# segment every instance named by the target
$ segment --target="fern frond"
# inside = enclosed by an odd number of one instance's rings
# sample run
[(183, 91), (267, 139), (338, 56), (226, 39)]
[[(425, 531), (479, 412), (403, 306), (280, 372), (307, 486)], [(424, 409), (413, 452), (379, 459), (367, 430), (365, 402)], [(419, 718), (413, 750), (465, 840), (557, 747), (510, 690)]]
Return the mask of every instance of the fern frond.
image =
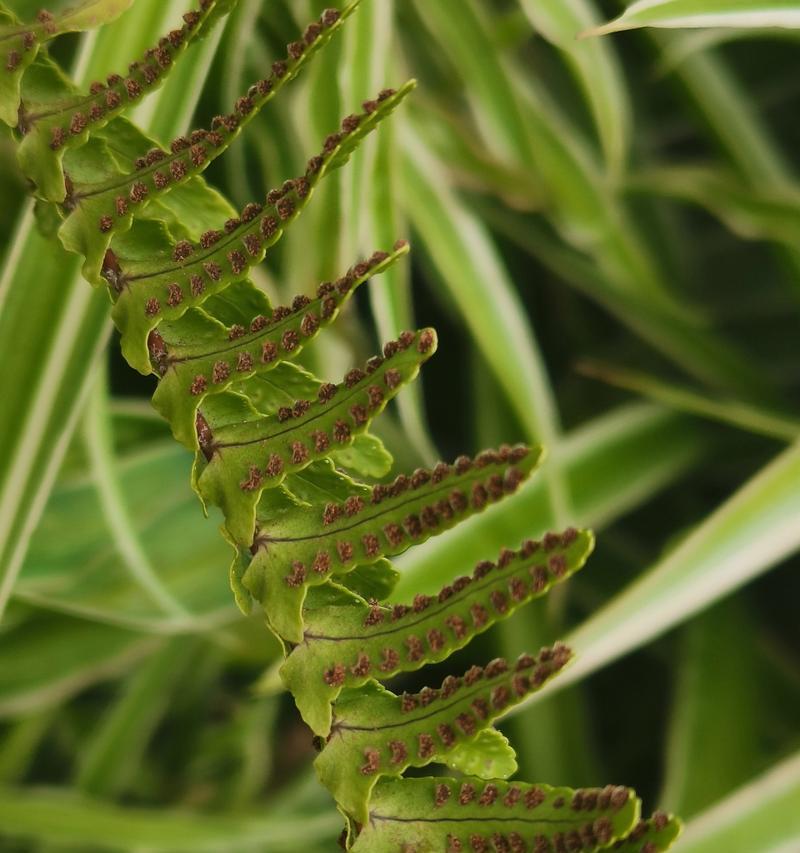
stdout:
[[(221, 395), (216, 401), (231, 400), (233, 409), (216, 408), (218, 420), (205, 418), (202, 443), (196, 457), (194, 479), (203, 502), (215, 504), (223, 510), (226, 525), (234, 541), (248, 548), (252, 544), (255, 531), (257, 503), (263, 491), (280, 485), (287, 475), (327, 456), (332, 448), (349, 446), (401, 389), (415, 378), (422, 364), (434, 354), (436, 347), (435, 333), (427, 328), (415, 334), (409, 332), (385, 347), (387, 357), (371, 359), (364, 370), (352, 369), (340, 385), (327, 383), (321, 387), (316, 400), (298, 399), (292, 407), (282, 407), (277, 414), (265, 417), (255, 411), (241, 418), (241, 407), (234, 395)], [(297, 332), (285, 332), (281, 344), (284, 349), (296, 346)], [(221, 360), (213, 370), (221, 370)]]
[[(123, 173), (105, 168), (106, 176), (96, 180), (81, 180), (67, 169), (66, 180), (67, 193), (61, 208), (65, 219), (59, 230), (59, 237), (67, 250), (84, 256), (83, 275), (89, 282), (99, 283), (103, 259), (113, 237), (130, 229), (135, 214), (141, 213), (156, 199), (202, 172), (230, 146), (243, 129), (258, 113), (329, 41), (361, 1), (355, 0), (341, 12), (330, 10), (316, 23), (307, 28), (305, 38), (289, 45), (286, 59), (275, 62), (270, 75), (254, 84), (236, 103), (231, 114), (216, 117), (208, 130), (196, 129), (191, 135), (173, 140), (169, 151), (156, 147), (137, 162), (134, 172)], [(134, 97), (128, 100), (137, 101), (141, 93), (133, 88)]]
[(47, 42), (63, 34), (95, 28), (118, 17), (130, 6), (133, 0), (85, 0), (56, 14), (43, 10), (38, 13), (35, 21), (26, 24), (4, 6), (0, 4), (0, 119), (6, 124), (13, 127), (19, 122), (20, 89), (23, 76)]
[(608, 848), (614, 841), (624, 837), (637, 822), (641, 804), (631, 790), (617, 786), (577, 789), (526, 784), (437, 777), (396, 780), (383, 778), (375, 787), (371, 797), (368, 818), (352, 848), (355, 853), (395, 853), (412, 849), (420, 853), (499, 853), (578, 851), (589, 853)]
[[(390, 252), (376, 252), (367, 260), (355, 265), (336, 281), (321, 284), (313, 299), (298, 295), (289, 307), (276, 307), (269, 316), (259, 315), (251, 319), (249, 327), (237, 325), (227, 327), (208, 318), (204, 320), (202, 334), (185, 323), (173, 326), (166, 323), (149, 333), (148, 346), (152, 369), (161, 377), (152, 404), (170, 424), (175, 437), (190, 449), (198, 449), (195, 422), (197, 411), (207, 396), (225, 391), (233, 384), (272, 371), (286, 359), (296, 358), (321, 330), (330, 325), (359, 286), (388, 268), (408, 252), (408, 245), (402, 241)], [(306, 396), (300, 392), (294, 399)]]
[[(198, 245), (184, 240), (174, 245), (167, 256), (144, 260), (124, 259), (112, 251), (106, 253), (102, 271), (115, 301), (111, 316), (121, 333), (123, 354), (128, 362), (143, 374), (151, 372), (147, 343), (148, 334), (163, 321), (177, 321), (191, 308), (202, 305), (209, 297), (222, 291), (232, 283), (245, 277), (252, 266), (259, 263), (309, 203), (315, 187), (347, 158), (370, 132), (399, 105), (414, 86), (413, 81), (370, 107), (371, 111), (344, 119), (342, 133), (329, 136), (321, 153), (309, 161), (305, 174), (267, 193), (265, 204), (247, 204), (239, 217), (228, 221), (218, 229), (205, 232)], [(125, 217), (130, 220), (132, 213), (125, 206)]]
[[(519, 446), (481, 453), (474, 461), (462, 456), (452, 467), (441, 462), (431, 471), (419, 470), (410, 477), (401, 474), (390, 486), (374, 486), (370, 503), (356, 496), (341, 503), (329, 503), (323, 508), (303, 506), (291, 507), (277, 514), (273, 506), (260, 507), (253, 547), (254, 556), (242, 578), (243, 584), (264, 608), (269, 624), (278, 635), (291, 642), (300, 643), (303, 637), (301, 612), (307, 589), (350, 571), (357, 566), (402, 553), (408, 548), (444, 531), (516, 490), (536, 466), (542, 450)], [(341, 435), (350, 429), (350, 424), (342, 422)]]
[(561, 534), (547, 534), (541, 542), (526, 541), (518, 551), (503, 550), (496, 562), (479, 562), (471, 576), (463, 576), (443, 588), (436, 597), (418, 595), (410, 605), (385, 606), (353, 598), (331, 602), (319, 601), (305, 609), (303, 642), (294, 647), (281, 668), (282, 678), (293, 695), (304, 720), (317, 735), (328, 736), (331, 723), (331, 706), (343, 689), (359, 687), (372, 678), (382, 680), (444, 660), (501, 619), (507, 618), (519, 607), (547, 593), (556, 584), (566, 580), (583, 567), (594, 545), (591, 533), (569, 530)]
[(220, 17), (227, 13), (236, 0), (201, 0), (197, 10), (185, 14), (181, 28), (172, 30), (138, 60), (130, 65), (125, 76), (113, 72), (104, 83), (99, 81), (92, 82), (88, 92), (79, 92), (48, 101), (31, 102), (23, 95), (19, 111), (18, 129), (23, 135), (17, 153), (22, 172), (36, 184), (36, 193), (47, 201), (62, 202), (66, 194), (63, 167), (63, 157), (67, 150), (84, 145), (92, 134), (163, 84), (182, 52), (207, 32)]
[(523, 655), (511, 666), (503, 659), (495, 659), (485, 667), (473, 666), (461, 677), (448, 676), (439, 689), (424, 688), (420, 693), (398, 696), (373, 682), (355, 691), (345, 691), (335, 704), (332, 728), (325, 745), (315, 761), (318, 776), (344, 810), (360, 823), (367, 821), (370, 794), (376, 782), (383, 776), (399, 776), (410, 767), (422, 767), (442, 759), (462, 742), (469, 742), (505, 711), (545, 685), (569, 663), (573, 653), (566, 647), (560, 645), (540, 650), (539, 656)]

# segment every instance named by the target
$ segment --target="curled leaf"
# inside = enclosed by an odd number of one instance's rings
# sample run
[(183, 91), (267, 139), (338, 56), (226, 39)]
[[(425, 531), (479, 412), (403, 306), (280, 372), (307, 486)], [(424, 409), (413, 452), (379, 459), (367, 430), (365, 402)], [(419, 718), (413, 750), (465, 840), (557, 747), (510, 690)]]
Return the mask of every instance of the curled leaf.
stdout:
[(682, 832), (682, 824), (678, 819), (663, 812), (655, 812), (650, 819), (639, 821), (625, 838), (615, 843), (612, 849), (626, 851), (630, 853), (663, 853), (671, 848)]
[(583, 566), (593, 547), (593, 534), (569, 529), (562, 534), (548, 533), (540, 543), (529, 539), (517, 552), (504, 549), (496, 562), (479, 562), (471, 576), (459, 577), (443, 588), (437, 596), (418, 595), (410, 605), (383, 606), (356, 600), (318, 604), (304, 610), (304, 641), (295, 646), (280, 670), (305, 721), (317, 735), (328, 736), (331, 723), (331, 705), (343, 689), (361, 686), (372, 678), (382, 680), (446, 659), (456, 650), (464, 647), (475, 637), (528, 602), (546, 594), (554, 585), (567, 579)]

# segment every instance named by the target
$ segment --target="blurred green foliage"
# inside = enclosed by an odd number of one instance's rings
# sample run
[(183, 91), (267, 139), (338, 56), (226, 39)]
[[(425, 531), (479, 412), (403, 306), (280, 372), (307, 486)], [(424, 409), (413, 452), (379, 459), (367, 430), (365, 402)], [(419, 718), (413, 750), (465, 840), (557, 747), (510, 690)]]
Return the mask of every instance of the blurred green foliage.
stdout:
[[(365, 0), (354, 24), (206, 174), (240, 206), (301, 168), (308, 151), (368, 94), (413, 73), (421, 82), (411, 104), (327, 186), (254, 279), (277, 301), (339, 271), (357, 255), (409, 234), (414, 266), (396, 267), (360, 294), (335, 328), (303, 355), (305, 365), (331, 380), (413, 322), (437, 327), (441, 345), (418, 390), (408, 391), (375, 428), (402, 469), (505, 440), (542, 440), (550, 450), (543, 472), (511, 500), (402, 558), (398, 598), (431, 590), (499, 549), (554, 525), (587, 524), (599, 531), (595, 557), (563, 594), (485, 634), (468, 659), (505, 655), (566, 635), (579, 655), (565, 686), (500, 725), (514, 740), (523, 777), (577, 786), (620, 780), (690, 821), (677, 850), (759, 853), (798, 845), (800, 654), (797, 641), (800, 449), (792, 445), (798, 427), (800, 274), (797, 162), (796, 32), (779, 30), (638, 31), (578, 42), (573, 36), (619, 13), (617, 4), (575, 0)], [(107, 298), (81, 281), (77, 261), (38, 236), (6, 130), (0, 160), (2, 267), (0, 274), (0, 575), (0, 850), (332, 850), (341, 825), (330, 800), (310, 775), (311, 739), (274, 673), (280, 651), (258, 622), (238, 615), (227, 587), (228, 549), (217, 534), (219, 518), (204, 519), (187, 482), (190, 460), (148, 405), (152, 382), (131, 374), (109, 334)], [(241, 0), (231, 18), (133, 118), (163, 140), (225, 109), (323, 6), (318, 0)], [(84, 81), (126, 64), (192, 5), (188, 0), (136, 0), (131, 10), (99, 33), (57, 41), (53, 54)], [(7, 5), (30, 17), (41, 4), (16, 0)], [(797, 17), (800, 5), (770, 3)]]

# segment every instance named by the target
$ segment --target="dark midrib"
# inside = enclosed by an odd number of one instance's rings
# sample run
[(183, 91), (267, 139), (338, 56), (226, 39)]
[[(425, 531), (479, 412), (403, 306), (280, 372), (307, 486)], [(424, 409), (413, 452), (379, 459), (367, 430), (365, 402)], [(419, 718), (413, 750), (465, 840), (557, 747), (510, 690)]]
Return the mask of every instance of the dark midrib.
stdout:
[[(471, 594), (479, 594), (495, 584), (487, 581), (486, 583), (471, 583), (465, 590), (463, 596), (457, 593), (440, 605), (431, 607), (416, 619), (408, 620), (404, 617), (397, 622), (398, 628), (372, 632), (368, 634), (336, 637), (320, 634), (305, 633), (305, 637), (316, 640), (335, 642), (355, 640), (364, 641), (394, 634), (409, 627), (413, 627), (438, 616), (469, 598)], [(525, 562), (507, 575), (503, 573), (501, 577), (494, 575), (495, 582), (533, 565), (532, 558), (529, 562)], [(564, 576), (558, 580), (566, 580), (572, 572), (572, 568), (568, 568)], [(540, 594), (546, 593), (553, 584), (549, 584)], [(490, 627), (490, 623), (487, 623), (486, 628)], [(492, 576), (487, 574), (487, 578)]]
[[(420, 722), (445, 713), (454, 707), (462, 704), (476, 695), (491, 689), (495, 686), (509, 680), (514, 674), (516, 670), (510, 669), (493, 679), (482, 678), (480, 682), (472, 690), (458, 691), (460, 695), (448, 704), (437, 704), (431, 711), (415, 716), (410, 714), (401, 722), (375, 726), (364, 726), (333, 723), (332, 731), (367, 732), (401, 728)], [(502, 713), (499, 709), (494, 716), (490, 713), (485, 721), (488, 727), (490, 720)], [(524, 695), (534, 692), (535, 688)], [(520, 702), (526, 697), (519, 697)], [(432, 701), (439, 703), (438, 699)], [(475, 733), (476, 737), (480, 730)], [(540, 663), (537, 657), (536, 662)]]
[[(171, 360), (169, 366), (172, 367), (230, 352), (245, 348), (276, 332), (283, 331), (285, 326), (291, 326), (297, 317), (296, 311), (292, 314), (254, 334), (250, 336), (243, 336), (234, 340), (224, 347), (195, 355), (191, 355)], [(318, 297), (312, 301), (303, 309), (306, 313), (322, 302)], [(275, 361), (262, 372), (268, 372), (272, 367), (276, 367), (281, 361)], [(337, 312), (343, 303), (337, 303)], [(323, 328), (323, 321), (320, 321), (320, 328)]]
[[(215, 444), (215, 450), (243, 447), (275, 439), (297, 430), (313, 424), (326, 415), (331, 414), (332, 410), (341, 405), (345, 405), (364, 389), (355, 387), (347, 390), (351, 392), (337, 401), (336, 406), (330, 407), (321, 407), (320, 411), (308, 417), (303, 418), (301, 423), (295, 423), (282, 430), (250, 440)], [(315, 406), (321, 406), (318, 402)]]
[[(267, 537), (263, 540), (265, 546), (271, 543), (284, 542), (288, 543), (312, 540), (338, 535), (368, 523), (385, 515), (396, 511), (420, 498), (416, 497), (412, 496), (408, 499), (396, 504), (365, 519), (358, 520), (349, 525), (315, 535), (292, 537)], [(451, 481), (449, 485), (445, 479), (437, 488), (430, 491), (427, 499), (447, 488), (457, 488), (456, 484)], [(488, 472), (490, 468), (499, 466), (486, 466), (486, 468), (478, 469), (469, 473)], [(473, 477), (465, 477), (457, 480), (459, 484), (470, 481)], [(509, 468), (514, 466), (509, 464)]]

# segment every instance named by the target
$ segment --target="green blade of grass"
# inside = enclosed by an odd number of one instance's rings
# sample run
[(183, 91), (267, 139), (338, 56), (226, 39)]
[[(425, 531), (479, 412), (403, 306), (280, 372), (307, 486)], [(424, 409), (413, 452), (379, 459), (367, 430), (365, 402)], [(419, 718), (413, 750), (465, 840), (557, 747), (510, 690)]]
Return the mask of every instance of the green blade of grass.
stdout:
[(498, 231), (535, 257), (566, 283), (575, 288), (609, 312), (629, 329), (689, 374), (714, 387), (745, 400), (752, 400), (760, 405), (774, 402), (775, 392), (765, 380), (763, 372), (757, 369), (706, 321), (700, 325), (660, 310), (634, 291), (623, 292), (611, 282), (605, 272), (588, 257), (554, 238), (551, 231), (531, 219), (524, 219), (516, 213), (482, 205), (480, 210)]
[(525, 320), (525, 312), (492, 241), (482, 224), (448, 187), (446, 175), (431, 154), (409, 130), (402, 138), (404, 152), (402, 189), (407, 213), (449, 297), (460, 311), (462, 318), (529, 437), (552, 445), (558, 428), (556, 407), (543, 362), (530, 328)]
[[(450, 301), (454, 304), (530, 440), (540, 441), (555, 451), (559, 440), (560, 427), (557, 408), (547, 372), (531, 326), (526, 322), (524, 310), (493, 243), (483, 224), (449, 188), (440, 164), (408, 129), (403, 137), (403, 187), (407, 214)], [(549, 461), (543, 472), (556, 516), (564, 519), (568, 514), (567, 496), (557, 462)]]
[[(696, 106), (718, 144), (742, 177), (758, 192), (774, 189), (779, 192), (794, 179), (790, 166), (758, 114), (756, 105), (719, 56), (711, 50), (687, 56), (676, 69), (676, 76)], [(795, 290), (800, 284), (800, 251), (793, 245), (782, 248), (782, 255), (790, 272)], [(659, 33), (655, 40), (667, 52), (673, 39)]]
[(523, 117), (523, 107), (496, 51), (489, 46), (485, 25), (473, 6), (464, 0), (441, 0), (435, 3), (417, 0), (414, 7), (426, 25), (435, 35), (442, 49), (450, 55), (464, 85), (463, 90), (471, 105), (473, 116), (487, 145), (500, 160), (533, 164), (531, 142)]
[[(77, 421), (80, 405), (88, 392), (93, 369), (109, 336), (107, 297), (100, 291), (91, 288), (80, 278), (78, 262), (38, 234), (29, 206), (21, 221), (0, 274), (0, 380), (7, 403), (0, 412), (0, 439), (5, 450), (0, 466), (0, 617), (5, 609), (32, 534)], [(121, 55), (136, 56), (157, 39), (163, 29), (162, 13), (177, 17), (189, 4), (183, 0), (165, 3), (148, 0), (138, 3), (115, 22), (87, 39), (78, 65), (80, 81), (85, 84), (107, 72), (109, 56), (118, 64)], [(187, 116), (187, 101), (197, 101), (199, 89), (190, 96), (168, 84), (154, 96), (161, 110), (176, 119)], [(197, 62), (197, 57), (188, 55), (183, 62)], [(182, 128), (177, 125), (170, 129), (177, 134)]]
[[(236, 619), (224, 568), (230, 561), (230, 548), (219, 536), (216, 524), (204, 518), (188, 485), (192, 456), (171, 440), (154, 442), (121, 455), (115, 462), (119, 488), (131, 519), (124, 541), (138, 543), (139, 558), (156, 575), (160, 589), (169, 599), (179, 601), (190, 613), (176, 614), (157, 605), (147, 588), (135, 580), (120, 554), (121, 543), (106, 523), (102, 496), (91, 477), (66, 478), (54, 489), (14, 592), (15, 598), (51, 610), (147, 633), (168, 634), (208, 630)], [(153, 482), (160, 482), (160, 488), (154, 491)]]
[(798, 848), (800, 841), (800, 811), (796, 808), (800, 797), (800, 754), (794, 754), (697, 817), (687, 825), (679, 847), (681, 853), (753, 853), (758, 850), (773, 853), (790, 853)]
[(85, 794), (117, 799), (140, 771), (143, 753), (156, 728), (167, 711), (176, 680), (186, 668), (197, 648), (196, 643), (185, 638), (178, 638), (170, 641), (150, 656), (123, 684), (119, 698), (108, 707), (99, 723), (82, 747), (79, 767), (75, 780), (75, 788)]
[(576, 652), (576, 661), (558, 681), (555, 690), (575, 682), (678, 625), (771, 568), (800, 548), (800, 526), (796, 523), (800, 510), (800, 491), (796, 488), (800, 473), (800, 443), (795, 443), (754, 476), (704, 521), (662, 560), (571, 633), (565, 640)]
[(57, 705), (94, 683), (121, 675), (133, 664), (158, 648), (161, 640), (117, 628), (52, 614), (37, 615), (4, 632), (0, 653), (0, 718), (22, 716)]
[(98, 493), (100, 507), (122, 564), (126, 568), (134, 582), (138, 584), (166, 614), (178, 619), (187, 618), (189, 614), (183, 605), (164, 587), (148, 557), (136, 530), (128, 507), (117, 468), (113, 445), (106, 372), (101, 370), (90, 398), (84, 422), (84, 440), (90, 472)]
[(535, 29), (562, 52), (585, 96), (596, 124), (610, 170), (615, 174), (624, 168), (629, 146), (631, 111), (621, 69), (613, 50), (602, 40), (578, 41), (577, 34), (598, 22), (597, 10), (591, 0), (520, 0), (521, 7)]
[(773, 412), (733, 399), (714, 398), (703, 392), (664, 381), (639, 372), (594, 362), (582, 362), (578, 368), (581, 373), (619, 387), (645, 395), (655, 401), (677, 410), (715, 420), (757, 434), (783, 441), (791, 442), (800, 437), (800, 419)]
[(5, 788), (0, 791), (0, 836), (8, 840), (16, 838), (42, 843), (71, 844), (83, 849), (98, 848), (116, 851), (140, 851), (144, 849), (153, 853), (191, 853), (267, 849), (276, 853), (292, 853), (298, 845), (326, 841), (331, 845), (341, 826), (341, 818), (333, 809), (316, 814), (293, 814), (282, 809), (280, 814), (264, 814), (263, 808), (256, 814), (212, 815), (189, 811), (125, 808), (78, 796), (67, 790)]
[(750, 187), (735, 176), (710, 166), (677, 165), (649, 169), (633, 176), (627, 185), (636, 192), (676, 199), (703, 207), (712, 213), (736, 235), (742, 239), (771, 241), (791, 249), (797, 246), (800, 235), (800, 191), (797, 186), (784, 181), (780, 187)]
[[(343, 203), (349, 223), (343, 238), (347, 244), (346, 255), (353, 258), (370, 252), (374, 246), (392, 246), (396, 240), (408, 237), (408, 222), (398, 204), (398, 155), (395, 126), (406, 119), (402, 112), (378, 134), (364, 144), (351, 160), (342, 182)], [(340, 87), (342, 100), (355, 107), (402, 76), (393, 60), (393, 41), (394, 1), (365, 5), (345, 37)], [(402, 331), (416, 327), (411, 294), (410, 262), (392, 268), (370, 287), (369, 298), (379, 340), (395, 339)], [(423, 378), (419, 379), (393, 402), (401, 424), (421, 463), (433, 464), (439, 457), (428, 436), (422, 401)]]
[(681, 645), (682, 665), (677, 674), (677, 684), (665, 752), (666, 770), (660, 808), (688, 819), (718, 800), (749, 778), (753, 768), (759, 766), (764, 697), (761, 661), (754, 644), (740, 642), (742, 635), (756, 635), (757, 627), (744, 601), (734, 598), (713, 608), (687, 626)]
[(599, 35), (644, 27), (673, 28), (709, 28), (714, 27), (759, 28), (771, 27), (782, 28), (800, 28), (800, 4), (794, 0), (639, 0), (628, 7), (623, 14), (611, 22), (588, 30), (586, 35)]

